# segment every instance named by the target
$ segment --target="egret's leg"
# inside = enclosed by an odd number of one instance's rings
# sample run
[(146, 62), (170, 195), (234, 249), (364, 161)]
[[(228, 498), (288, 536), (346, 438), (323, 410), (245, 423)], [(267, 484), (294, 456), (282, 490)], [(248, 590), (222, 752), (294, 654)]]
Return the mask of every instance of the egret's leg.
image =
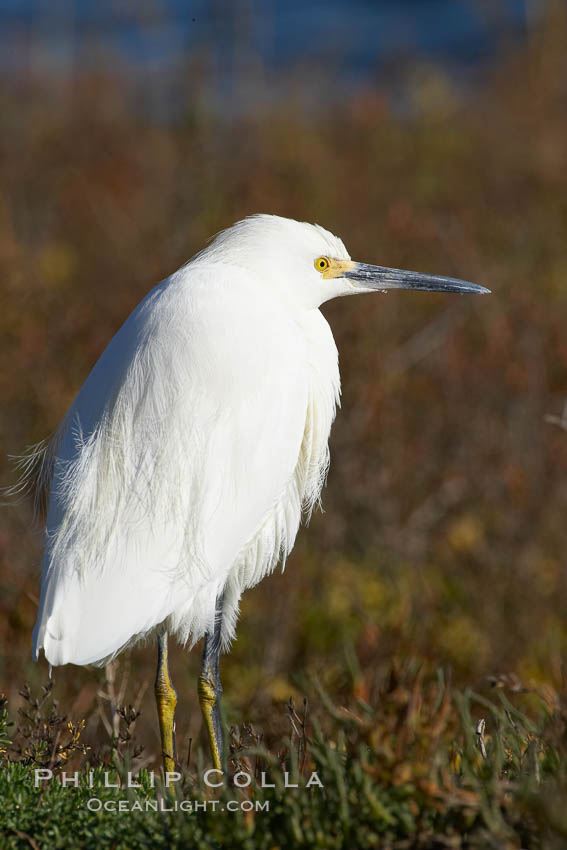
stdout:
[(175, 770), (175, 763), (177, 758), (175, 740), (175, 726), (174, 717), (177, 700), (177, 694), (171, 682), (168, 665), (168, 634), (166, 630), (158, 636), (158, 661), (155, 685), (155, 692), (159, 722), (164, 770), (169, 773)]
[(224, 754), (223, 734), (220, 715), (220, 701), (222, 693), (222, 686), (219, 671), (219, 663), (223, 600), (222, 594), (217, 600), (216, 606), (215, 623), (213, 631), (206, 633), (205, 638), (201, 671), (198, 687), (200, 706), (206, 726), (214, 765), (216, 769), (223, 770)]

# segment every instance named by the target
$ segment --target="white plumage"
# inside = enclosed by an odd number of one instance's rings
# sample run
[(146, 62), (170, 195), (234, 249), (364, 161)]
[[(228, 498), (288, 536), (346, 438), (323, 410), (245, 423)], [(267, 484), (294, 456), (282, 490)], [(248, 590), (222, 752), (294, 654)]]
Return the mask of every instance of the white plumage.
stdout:
[(328, 466), (328, 439), (339, 395), (338, 355), (330, 329), (318, 307), (333, 296), (393, 288), (441, 289), (449, 291), (484, 291), (471, 283), (353, 263), (340, 239), (320, 227), (273, 216), (250, 217), (218, 235), (211, 245), (151, 291), (122, 326), (95, 365), (42, 458), (40, 477), (49, 498), (40, 606), (34, 633), (34, 656), (42, 649), (51, 665), (101, 663), (161, 624), (184, 642), (194, 642), (213, 627), (216, 601), (223, 592), (222, 641), (225, 647), (233, 637), (241, 592), (261, 580), (292, 548), (303, 511), (309, 512), (319, 497)]
[[(212, 245), (149, 293), (111, 341), (84, 384), (50, 446), (44, 463), (49, 476), (49, 504), (40, 606), (34, 637), (35, 656), (42, 647), (50, 664), (101, 662), (164, 621), (182, 642), (198, 640), (213, 625), (216, 597), (226, 587), (223, 621), (223, 643), (232, 639), (241, 592), (261, 580), (292, 549), (303, 508), (310, 509), (318, 498), (328, 464), (327, 442), (339, 392), (338, 354), (328, 325), (318, 309), (299, 309), (291, 296), (298, 232), (310, 263), (321, 253), (347, 258), (343, 244), (325, 231), (272, 217), (250, 218), (218, 236)], [(270, 251), (271, 263), (250, 274), (255, 258), (263, 256), (277, 234), (279, 251)]]

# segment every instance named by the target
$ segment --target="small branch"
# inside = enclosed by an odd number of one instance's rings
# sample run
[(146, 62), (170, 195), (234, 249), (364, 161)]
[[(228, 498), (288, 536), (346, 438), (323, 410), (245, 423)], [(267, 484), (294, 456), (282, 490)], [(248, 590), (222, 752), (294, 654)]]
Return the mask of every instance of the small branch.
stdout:
[(545, 423), (556, 426), (565, 431), (567, 431), (567, 418), (564, 413), (559, 417), (552, 415), (546, 415), (544, 418)]
[(481, 718), (478, 722), (476, 729), (477, 740), (480, 751), (482, 755), (483, 759), (487, 760), (487, 753), (485, 745), (484, 738), (486, 724), (484, 718)]
[(561, 415), (562, 416), (548, 415), (544, 416), (544, 420), (547, 424), (551, 424), (567, 432), (567, 402), (566, 400)]

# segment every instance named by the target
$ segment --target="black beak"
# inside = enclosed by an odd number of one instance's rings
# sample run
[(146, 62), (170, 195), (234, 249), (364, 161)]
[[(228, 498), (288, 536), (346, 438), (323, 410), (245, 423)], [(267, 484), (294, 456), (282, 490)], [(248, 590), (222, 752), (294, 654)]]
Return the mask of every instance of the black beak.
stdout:
[(357, 285), (362, 289), (384, 291), (392, 289), (429, 291), (434, 292), (448, 292), (486, 294), (490, 294), (490, 290), (478, 284), (454, 278), (437, 275), (422, 274), (418, 272), (402, 270), (360, 263), (356, 263), (353, 269), (345, 272), (343, 276)]

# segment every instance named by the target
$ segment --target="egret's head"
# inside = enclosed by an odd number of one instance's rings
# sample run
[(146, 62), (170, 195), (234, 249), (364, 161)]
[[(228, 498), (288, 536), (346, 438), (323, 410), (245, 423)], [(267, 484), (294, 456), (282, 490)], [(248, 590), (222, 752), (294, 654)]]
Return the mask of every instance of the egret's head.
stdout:
[(272, 215), (259, 214), (245, 219), (219, 234), (204, 253), (221, 257), (248, 269), (267, 285), (272, 284), (300, 307), (312, 309), (335, 297), (366, 292), (400, 289), (466, 293), (489, 293), (488, 289), (473, 283), (453, 278), (375, 266), (351, 260), (342, 240), (320, 226)]

